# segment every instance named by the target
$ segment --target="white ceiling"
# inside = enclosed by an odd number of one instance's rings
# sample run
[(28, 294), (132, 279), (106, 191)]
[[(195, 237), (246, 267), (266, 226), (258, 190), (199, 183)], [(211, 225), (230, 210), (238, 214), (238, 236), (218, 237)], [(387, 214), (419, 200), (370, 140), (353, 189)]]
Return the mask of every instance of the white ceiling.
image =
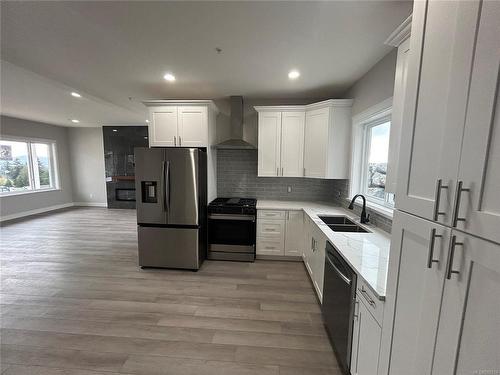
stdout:
[[(2, 59), (12, 64), (2, 64), (2, 113), (62, 125), (71, 125), (67, 119), (80, 117), (80, 125), (93, 126), (104, 124), (130, 124), (144, 121), (144, 108), (140, 102), (145, 99), (213, 99), (233, 95), (241, 95), (252, 98), (324, 98), (339, 96), (392, 48), (382, 44), (389, 35), (411, 12), (411, 1), (243, 2), (123, 2), (119, 1), (101, 2), (86, 1), (22, 2), (1, 2), (1, 45)], [(301, 71), (301, 78), (291, 82), (286, 75), (292, 67)], [(81, 92), (86, 100), (64, 99), (69, 90)], [(172, 71), (178, 79), (175, 83), (168, 83), (161, 78), (166, 71)], [(215, 47), (221, 48), (223, 53), (217, 54)]]

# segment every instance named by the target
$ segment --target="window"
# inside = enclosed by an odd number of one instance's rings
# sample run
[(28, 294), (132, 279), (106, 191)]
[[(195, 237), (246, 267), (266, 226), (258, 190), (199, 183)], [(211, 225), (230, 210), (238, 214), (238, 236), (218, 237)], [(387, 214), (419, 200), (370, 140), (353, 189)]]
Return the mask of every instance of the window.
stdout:
[(55, 141), (8, 139), (0, 139), (0, 195), (18, 194), (24, 192), (48, 190), (57, 188), (57, 175), (55, 157)]
[(391, 123), (390, 116), (386, 116), (375, 120), (365, 122), (363, 125), (363, 147), (360, 185), (360, 191), (365, 195), (367, 199), (375, 203), (390, 207), (394, 207), (394, 195), (385, 191), (389, 147), (390, 129)]

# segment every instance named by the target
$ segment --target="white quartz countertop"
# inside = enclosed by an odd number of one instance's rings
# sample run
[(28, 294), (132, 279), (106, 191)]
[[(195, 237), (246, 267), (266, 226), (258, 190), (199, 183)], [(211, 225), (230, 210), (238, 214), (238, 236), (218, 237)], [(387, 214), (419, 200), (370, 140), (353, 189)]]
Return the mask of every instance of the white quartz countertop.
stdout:
[[(280, 210), (303, 210), (316, 224), (323, 232), (330, 242), (339, 252), (361, 278), (363, 278), (380, 300), (385, 300), (389, 253), (390, 249), (390, 235), (372, 225), (360, 224), (359, 219), (353, 212), (338, 206), (334, 206), (332, 203), (317, 202), (281, 201), (267, 200), (257, 200), (257, 209)], [(370, 231), (369, 233), (333, 232), (319, 217), (321, 215), (340, 215), (348, 217), (366, 229)]]

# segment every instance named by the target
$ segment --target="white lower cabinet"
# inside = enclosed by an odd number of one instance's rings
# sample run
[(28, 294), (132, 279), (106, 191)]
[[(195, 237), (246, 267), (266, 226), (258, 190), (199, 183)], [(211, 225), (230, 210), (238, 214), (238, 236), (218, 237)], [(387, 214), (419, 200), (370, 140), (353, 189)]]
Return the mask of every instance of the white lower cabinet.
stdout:
[[(407, 374), (411, 375), (472, 374), (476, 372), (489, 372), (499, 370), (500, 338), (500, 245), (406, 214), (396, 211), (393, 226), (393, 243), (391, 247), (389, 271), (399, 276), (388, 281), (387, 299), (395, 302), (390, 311), (384, 313), (384, 326), (389, 334), (384, 335), (382, 352), (383, 356), (390, 359), (389, 371), (391, 375)], [(386, 354), (391, 346), (390, 357)]]
[(322, 302), (325, 260), (325, 250), (327, 238), (326, 237), (318, 226), (313, 223), (312, 238), (313, 245), (310, 264), (312, 273), (311, 277), (319, 299), (321, 303)]
[(303, 215), (304, 215), (302, 211), (287, 211), (286, 219), (285, 234), (285, 255), (290, 256), (301, 256), (302, 254), (303, 223)]
[(303, 213), (301, 210), (293, 211), (269, 210), (258, 210), (257, 217), (257, 232), (256, 251), (257, 255), (290, 256), (302, 256), (303, 232)]
[(351, 375), (372, 375), (377, 374), (382, 329), (370, 311), (370, 307), (365, 304), (365, 297), (358, 293), (356, 297), (356, 304), (354, 316), (353, 334), (351, 358)]

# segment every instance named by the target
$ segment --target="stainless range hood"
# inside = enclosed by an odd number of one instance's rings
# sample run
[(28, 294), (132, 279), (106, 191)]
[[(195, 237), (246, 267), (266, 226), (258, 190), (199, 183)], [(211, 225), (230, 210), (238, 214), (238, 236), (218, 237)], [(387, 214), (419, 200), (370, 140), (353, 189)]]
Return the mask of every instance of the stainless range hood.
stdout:
[(240, 149), (245, 150), (252, 149), (256, 149), (256, 147), (249, 143), (243, 140), (243, 98), (240, 96), (230, 96), (230, 129), (231, 139), (225, 141), (213, 146), (217, 149)]

